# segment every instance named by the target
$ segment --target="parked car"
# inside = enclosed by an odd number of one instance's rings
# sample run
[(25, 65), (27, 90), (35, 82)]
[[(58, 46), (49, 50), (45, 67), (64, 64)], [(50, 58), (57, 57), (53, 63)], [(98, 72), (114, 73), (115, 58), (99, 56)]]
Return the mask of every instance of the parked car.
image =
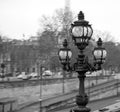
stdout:
[(34, 72), (28, 75), (32, 78), (34, 78), (38, 77), (38, 74)]
[(45, 70), (47, 71), (44, 71), (42, 75), (43, 77), (48, 76), (52, 76), (54, 74), (49, 70)]
[(22, 79), (23, 75), (21, 74), (17, 76), (18, 79)]
[(54, 74), (54, 78), (62, 78), (63, 77), (62, 72), (57, 72)]
[(30, 79), (31, 77), (30, 76), (25, 74), (26, 73), (22, 73), (16, 77), (19, 79), (24, 79), (22, 80), (26, 79)]

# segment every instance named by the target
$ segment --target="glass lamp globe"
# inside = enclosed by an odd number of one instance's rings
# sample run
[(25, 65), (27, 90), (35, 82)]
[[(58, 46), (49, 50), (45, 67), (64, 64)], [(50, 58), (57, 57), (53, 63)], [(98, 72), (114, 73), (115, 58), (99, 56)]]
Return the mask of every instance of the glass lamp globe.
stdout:
[(71, 50), (67, 49), (66, 50), (62, 49), (58, 52), (60, 53), (58, 54), (61, 60), (65, 60), (63, 59), (67, 60), (68, 59), (66, 58), (71, 59), (72, 55), (72, 54)]
[(96, 62), (100, 62), (103, 63), (104, 62), (107, 55), (107, 53), (105, 49), (94, 49), (93, 56), (94, 54), (94, 58)]

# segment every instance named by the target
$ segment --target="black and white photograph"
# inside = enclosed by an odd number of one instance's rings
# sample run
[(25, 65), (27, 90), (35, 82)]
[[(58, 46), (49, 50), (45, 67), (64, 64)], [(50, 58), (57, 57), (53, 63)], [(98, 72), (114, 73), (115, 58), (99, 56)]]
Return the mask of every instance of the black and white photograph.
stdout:
[(0, 112), (119, 112), (120, 110), (120, 0), (0, 0)]

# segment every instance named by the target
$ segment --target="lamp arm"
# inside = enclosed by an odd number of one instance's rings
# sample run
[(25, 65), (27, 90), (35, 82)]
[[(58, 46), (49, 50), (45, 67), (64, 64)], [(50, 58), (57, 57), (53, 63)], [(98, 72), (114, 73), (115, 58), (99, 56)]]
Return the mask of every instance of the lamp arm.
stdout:
[(63, 67), (64, 72), (65, 71), (67, 70), (66, 65), (67, 64), (63, 64), (62, 69)]
[(71, 68), (70, 63), (66, 63), (68, 64), (62, 64), (63, 66), (62, 65), (63, 70), (69, 72), (67, 71), (72, 71), (72, 66)]
[(76, 70), (75, 69), (74, 65), (70, 65), (70, 63), (66, 63), (68, 64), (63, 65), (63, 70), (68, 72), (72, 72)]
[(95, 66), (94, 66), (88, 62), (86, 63), (88, 70), (89, 71), (93, 72), (97, 70)]
[(96, 71), (96, 69), (95, 65), (93, 65), (90, 63), (89, 62), (88, 56), (86, 56), (85, 59), (85, 63), (88, 70), (88, 71), (92, 72)]
[(73, 68), (70, 64), (69, 62), (66, 67), (66, 71), (71, 72), (73, 71)]

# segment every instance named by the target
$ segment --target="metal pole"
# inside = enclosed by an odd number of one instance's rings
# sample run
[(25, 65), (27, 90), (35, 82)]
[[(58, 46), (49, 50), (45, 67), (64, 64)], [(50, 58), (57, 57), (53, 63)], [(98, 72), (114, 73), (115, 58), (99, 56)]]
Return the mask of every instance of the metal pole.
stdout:
[(117, 97), (118, 95), (118, 78), (117, 80)]
[(64, 82), (65, 71), (63, 69), (63, 83), (62, 86), (63, 84), (62, 89), (63, 95), (65, 93)]
[(40, 112), (42, 112), (42, 64), (40, 67)]
[(98, 82), (97, 80), (99, 79), (97, 79), (98, 77), (96, 73), (96, 86)]
[(90, 77), (88, 80), (89, 83), (88, 88), (88, 94), (90, 97), (90, 86), (91, 88), (90, 83)]
[(4, 68), (2, 68), (2, 81), (4, 81)]
[[(118, 78), (117, 79), (116, 87), (117, 89), (117, 97), (119, 92), (118, 88), (118, 84), (119, 78)], [(117, 76), (118, 77), (118, 74)]]

